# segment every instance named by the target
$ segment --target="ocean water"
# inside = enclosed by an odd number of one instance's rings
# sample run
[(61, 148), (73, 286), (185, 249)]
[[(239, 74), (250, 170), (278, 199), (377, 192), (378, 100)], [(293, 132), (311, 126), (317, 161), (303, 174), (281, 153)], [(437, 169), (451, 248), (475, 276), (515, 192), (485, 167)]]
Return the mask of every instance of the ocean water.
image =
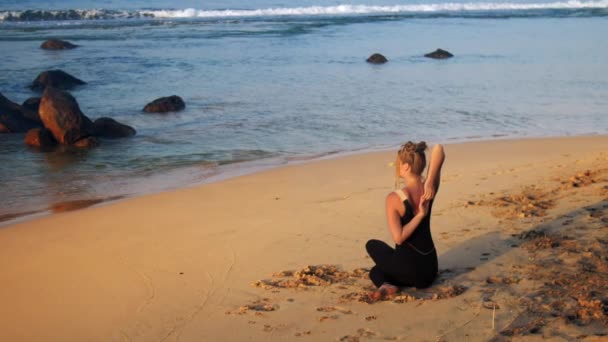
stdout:
[[(608, 133), (608, 0), (586, 1), (480, 1), (394, 0), (318, 1), (310, 0), (196, 1), (192, 0), (152, 1), (0, 0), (0, 92), (16, 103), (40, 94), (26, 88), (40, 71), (59, 68), (89, 83), (72, 91), (85, 114), (93, 119), (107, 115), (138, 129), (135, 138), (103, 141), (101, 146), (92, 150), (40, 152), (25, 147), (23, 134), (0, 135), (0, 215), (45, 209), (54, 203), (73, 200), (139, 194), (210, 181), (225, 176), (336, 153), (389, 148), (409, 139), (442, 142), (499, 138), (604, 134)], [(161, 115), (141, 113), (143, 106), (156, 97), (178, 94), (186, 101), (186, 111)], [(63, 38), (82, 46), (68, 51), (42, 51), (38, 45), (47, 38)], [(449, 49), (456, 57), (439, 61), (421, 57), (437, 48)], [(375, 51), (384, 54), (390, 61), (383, 65), (370, 65), (364, 60)]]

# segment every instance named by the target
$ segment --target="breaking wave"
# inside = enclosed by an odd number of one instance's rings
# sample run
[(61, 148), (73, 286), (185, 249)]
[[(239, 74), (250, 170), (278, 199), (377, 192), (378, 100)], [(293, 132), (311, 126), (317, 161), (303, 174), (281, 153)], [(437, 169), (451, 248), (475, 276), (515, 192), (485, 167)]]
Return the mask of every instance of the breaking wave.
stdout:
[(488, 17), (495, 18), (522, 17), (583, 16), (608, 16), (608, 0), (588, 1), (571, 0), (563, 2), (535, 3), (448, 3), (399, 5), (388, 6), (356, 5), (320, 6), (283, 8), (205, 10), (192, 8), (186, 9), (127, 10), (92, 9), (46, 10), (0, 11), (0, 21), (24, 22), (31, 21), (136, 19), (146, 18), (150, 19), (199, 18), (232, 18), (236, 17), (249, 18), (261, 17), (310, 16), (392, 15), (424, 18), (445, 16), (454, 17)]

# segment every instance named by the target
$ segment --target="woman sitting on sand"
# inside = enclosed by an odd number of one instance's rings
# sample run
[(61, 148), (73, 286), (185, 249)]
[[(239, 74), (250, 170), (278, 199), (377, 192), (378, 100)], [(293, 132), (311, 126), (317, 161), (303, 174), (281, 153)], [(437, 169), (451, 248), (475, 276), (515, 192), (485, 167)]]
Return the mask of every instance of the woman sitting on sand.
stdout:
[[(382, 241), (376, 240), (369, 240), (366, 245), (367, 252), (376, 264), (370, 271), (370, 278), (378, 289), (369, 295), (371, 300), (377, 300), (392, 296), (398, 292), (398, 287), (411, 286), (422, 288), (430, 286), (436, 277), (438, 270), (437, 256), (430, 230), (430, 218), (434, 198), (438, 190), (440, 179), (440, 173), (445, 157), (442, 146), (438, 144), (433, 149), (428, 173), (424, 182), (421, 176), (426, 166), (426, 160), (425, 151), (427, 147), (425, 142), (416, 143), (406, 142), (397, 153), (396, 166), (396, 190), (388, 194), (386, 198), (386, 212), (389, 230), (396, 245), (394, 249)], [(400, 188), (401, 178), (405, 181), (405, 187)]]

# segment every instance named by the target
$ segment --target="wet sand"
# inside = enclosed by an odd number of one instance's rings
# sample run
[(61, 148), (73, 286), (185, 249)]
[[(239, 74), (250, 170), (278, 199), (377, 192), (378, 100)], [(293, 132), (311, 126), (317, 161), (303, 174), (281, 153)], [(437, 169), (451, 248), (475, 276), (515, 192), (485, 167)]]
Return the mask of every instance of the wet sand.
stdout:
[(440, 274), (432, 288), (421, 290), (406, 288), (393, 298), (371, 304), (365, 298), (372, 285), (366, 275), (372, 264), (363, 247), (370, 237), (391, 241), (384, 218), (384, 198), (392, 186), (394, 151), (369, 153), (288, 166), (197, 187), (128, 199), (106, 205), (55, 214), (0, 229), (0, 301), (0, 341), (123, 340), (146, 341), (255, 340), (316, 340), (523, 341), (540, 339), (598, 341), (608, 335), (608, 136), (594, 136), (463, 143), (444, 146), (447, 154), (441, 186), (433, 211), (432, 229), (439, 256)]

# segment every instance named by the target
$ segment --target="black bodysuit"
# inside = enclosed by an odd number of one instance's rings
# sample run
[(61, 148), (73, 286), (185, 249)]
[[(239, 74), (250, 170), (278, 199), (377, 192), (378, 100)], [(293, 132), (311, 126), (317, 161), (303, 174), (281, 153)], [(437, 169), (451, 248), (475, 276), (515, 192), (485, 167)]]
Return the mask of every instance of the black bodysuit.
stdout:
[[(376, 264), (370, 271), (370, 279), (378, 288), (385, 282), (398, 286), (404, 286), (420, 288), (425, 288), (431, 285), (438, 273), (438, 263), (437, 256), (430, 230), (430, 220), (433, 202), (432, 200), (429, 204), (428, 214), (423, 219), (408, 239), (394, 249), (382, 241), (376, 240), (369, 240), (366, 245), (367, 252)], [(396, 192), (403, 200), (405, 207), (405, 214), (401, 218), (401, 226), (407, 225), (414, 216), (414, 210), (402, 191)]]

